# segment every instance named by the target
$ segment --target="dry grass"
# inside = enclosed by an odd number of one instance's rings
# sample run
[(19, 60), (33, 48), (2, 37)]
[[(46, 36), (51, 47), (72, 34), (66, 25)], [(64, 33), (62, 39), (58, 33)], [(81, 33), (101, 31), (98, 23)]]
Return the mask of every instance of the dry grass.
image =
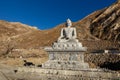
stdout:
[(0, 63), (11, 66), (23, 66), (24, 62), (23, 60), (27, 60), (28, 62), (32, 62), (36, 65), (42, 64), (43, 63), (47, 61), (49, 59), (46, 57), (42, 57), (44, 58), (23, 58), (25, 59), (17, 58), (7, 58), (1, 59), (1, 62)]

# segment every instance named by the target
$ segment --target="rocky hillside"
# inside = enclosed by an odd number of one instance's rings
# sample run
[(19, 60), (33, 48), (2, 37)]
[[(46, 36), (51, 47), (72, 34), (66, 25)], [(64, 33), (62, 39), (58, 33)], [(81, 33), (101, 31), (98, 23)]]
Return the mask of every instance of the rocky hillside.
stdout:
[(7, 37), (13, 38), (26, 33), (26, 34), (31, 32), (37, 30), (35, 27), (31, 27), (27, 25), (17, 22), (9, 22), (0, 20), (0, 37), (4, 38)]
[[(83, 44), (83, 45), (88, 47), (88, 50), (108, 49), (111, 48), (119, 48), (120, 38), (120, 22), (119, 24), (120, 18), (120, 1), (118, 1), (110, 6), (101, 10), (96, 11), (89, 15), (83, 19), (77, 22), (73, 22), (73, 27), (75, 27), (77, 28), (77, 32), (78, 38)], [(4, 21), (0, 21), (0, 46), (3, 45), (5, 44), (3, 43), (8, 43), (5, 45), (5, 49), (7, 47), (14, 46), (14, 48), (39, 48), (45, 46), (49, 46), (55, 41), (56, 41), (60, 34), (60, 31), (62, 27), (65, 27), (65, 25), (64, 23), (59, 25), (52, 29), (48, 30), (39, 30), (34, 27), (29, 26), (21, 23), (11, 22)]]
[[(111, 48), (111, 46), (115, 48), (120, 46), (115, 44), (119, 44), (117, 43), (120, 42), (120, 31), (119, 33), (120, 29), (120, 25), (119, 23), (120, 19), (119, 14), (120, 16), (120, 1), (118, 0), (118, 1), (110, 6), (105, 8), (101, 10), (96, 11), (89, 15), (83, 19), (77, 22), (74, 22), (72, 26), (77, 28), (78, 38), (82, 43), (83, 41), (83, 45), (88, 47), (90, 49), (106, 49)], [(44, 46), (48, 46), (52, 44), (59, 36), (60, 32), (60, 28), (63, 27), (65, 27), (65, 24), (61, 24), (59, 25), (54, 28), (50, 30), (47, 30), (39, 32), (36, 34), (37, 33), (32, 33), (32, 35), (37, 35), (41, 37), (32, 36), (34, 37), (31, 39), (35, 39), (33, 40), (29, 40), (27, 41), (32, 41), (33, 43), (37, 43), (33, 45), (35, 46), (39, 46), (37, 45)], [(23, 40), (23, 43), (27, 43), (26, 40)], [(25, 38), (28, 38), (27, 35)], [(49, 37), (48, 35), (49, 33)], [(43, 36), (45, 37), (42, 37)]]
[(104, 10), (103, 12), (98, 15), (97, 15), (95, 19), (92, 19), (90, 28), (91, 34), (97, 37), (98, 38), (105, 40), (110, 40), (116, 42), (114, 41), (119, 41), (120, 43), (120, 0), (117, 1), (119, 2), (117, 2), (105, 9)]

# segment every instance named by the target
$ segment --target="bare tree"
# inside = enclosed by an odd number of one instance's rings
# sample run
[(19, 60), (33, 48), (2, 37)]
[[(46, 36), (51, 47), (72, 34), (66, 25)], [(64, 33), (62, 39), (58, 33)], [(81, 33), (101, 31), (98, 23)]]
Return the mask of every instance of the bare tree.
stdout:
[(15, 41), (14, 41), (9, 38), (5, 40), (0, 40), (0, 56), (3, 56), (4, 54), (4, 56), (8, 54), (14, 49), (16, 44)]

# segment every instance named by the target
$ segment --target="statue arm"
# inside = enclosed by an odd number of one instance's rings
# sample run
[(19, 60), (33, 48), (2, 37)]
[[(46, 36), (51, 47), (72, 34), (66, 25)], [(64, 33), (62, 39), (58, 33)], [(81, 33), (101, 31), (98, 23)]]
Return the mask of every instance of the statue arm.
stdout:
[(61, 29), (61, 33), (59, 38), (60, 40), (63, 36), (63, 29)]
[(77, 38), (76, 28), (74, 28), (74, 38)]
[(63, 36), (63, 30), (62, 28), (60, 37), (62, 38)]

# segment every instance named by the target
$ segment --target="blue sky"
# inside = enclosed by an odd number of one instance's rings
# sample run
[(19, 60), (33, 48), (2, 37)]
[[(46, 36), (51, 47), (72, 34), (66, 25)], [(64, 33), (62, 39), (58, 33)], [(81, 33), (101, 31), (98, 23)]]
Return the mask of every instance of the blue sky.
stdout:
[(40, 29), (44, 30), (45, 29), (49, 29), (55, 27), (57, 25), (65, 22), (67, 18), (69, 18), (74, 22), (79, 20), (83, 18), (89, 14), (97, 10), (101, 9), (110, 5), (115, 2), (117, 1), (115, 0), (0, 0), (0, 20), (4, 20), (12, 22), (20, 22), (31, 26), (35, 26), (39, 28)]

